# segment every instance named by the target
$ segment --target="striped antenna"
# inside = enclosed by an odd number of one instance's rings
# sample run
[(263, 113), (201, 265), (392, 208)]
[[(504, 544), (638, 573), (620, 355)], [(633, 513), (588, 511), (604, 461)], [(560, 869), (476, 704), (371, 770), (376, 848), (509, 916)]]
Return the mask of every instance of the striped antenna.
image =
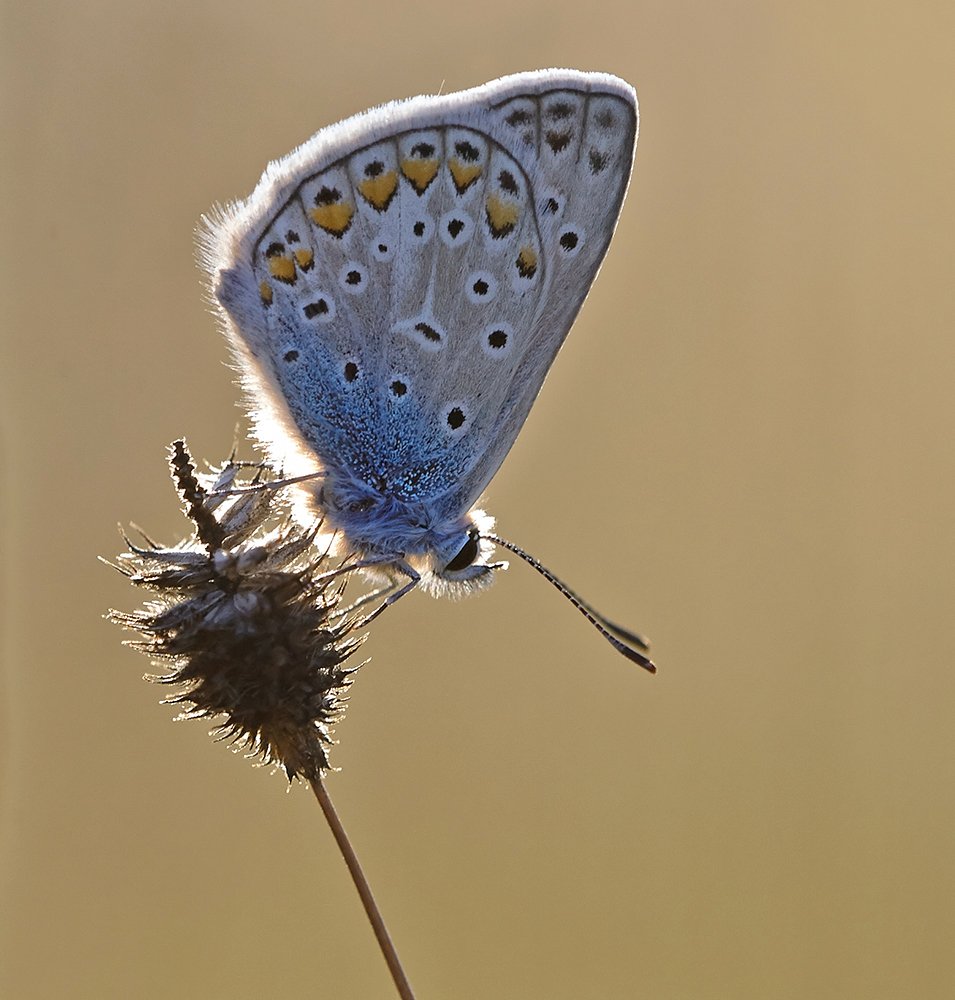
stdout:
[(649, 651), (649, 643), (643, 636), (613, 623), (595, 610), (534, 557), (513, 543), (493, 534), (483, 534), (481, 537), (508, 550), (521, 558), (545, 578), (568, 599), (615, 649), (630, 660), (652, 673), (656, 673), (656, 666), (644, 653)]

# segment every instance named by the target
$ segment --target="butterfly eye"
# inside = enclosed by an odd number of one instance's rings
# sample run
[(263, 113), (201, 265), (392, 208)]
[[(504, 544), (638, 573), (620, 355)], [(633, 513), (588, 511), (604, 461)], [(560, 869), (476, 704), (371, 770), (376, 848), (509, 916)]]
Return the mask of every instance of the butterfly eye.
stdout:
[(468, 539), (464, 545), (450, 562), (445, 566), (445, 570), (453, 572), (465, 569), (472, 565), (479, 552), (479, 535), (477, 530), (472, 528), (469, 533)]

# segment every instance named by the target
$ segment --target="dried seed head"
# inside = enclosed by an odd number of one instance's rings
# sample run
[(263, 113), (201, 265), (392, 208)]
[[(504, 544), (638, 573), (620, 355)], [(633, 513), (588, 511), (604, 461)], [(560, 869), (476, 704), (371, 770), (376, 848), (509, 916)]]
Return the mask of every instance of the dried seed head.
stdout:
[[(281, 765), (290, 778), (318, 779), (327, 767), (332, 725), (340, 720), (355, 669), (343, 665), (366, 637), (355, 633), (366, 619), (338, 608), (349, 566), (328, 564), (328, 556), (315, 546), (316, 530), (305, 530), (291, 519), (283, 493), (267, 488), (231, 494), (245, 465), (232, 459), (208, 476), (198, 476), (183, 440), (173, 443), (169, 465), (185, 510), (195, 526), (194, 538), (168, 549), (146, 538), (146, 547), (137, 547), (126, 537), (127, 549), (113, 565), (133, 582), (156, 595), (135, 613), (109, 612), (109, 619), (142, 635), (129, 644), (171, 669), (147, 679), (179, 687), (167, 701), (185, 706), (180, 718), (217, 718), (213, 733), (266, 762)], [(252, 485), (268, 483), (266, 469), (257, 465)]]

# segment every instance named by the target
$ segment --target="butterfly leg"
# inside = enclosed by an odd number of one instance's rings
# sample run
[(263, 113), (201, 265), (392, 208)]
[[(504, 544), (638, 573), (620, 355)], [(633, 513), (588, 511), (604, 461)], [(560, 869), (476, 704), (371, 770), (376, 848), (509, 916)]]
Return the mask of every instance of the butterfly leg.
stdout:
[[(316, 577), (316, 581), (324, 582), (339, 576), (347, 575), (355, 571), (387, 564), (393, 564), (401, 569), (408, 576), (415, 571), (401, 563), (395, 563), (394, 556), (374, 556), (349, 562), (350, 556), (336, 568)], [(379, 592), (387, 591), (394, 588), (398, 584), (390, 583)], [(416, 576), (415, 582), (421, 578)]]
[(330, 617), (336, 619), (355, 611), (372, 601), (395, 590), (397, 585), (392, 582), (371, 591), (361, 596), (348, 606), (333, 613)]
[(231, 496), (279, 489), (305, 481), (321, 478), (327, 474), (323, 471), (319, 471), (294, 477), (267, 481), (249, 486), (226, 489), (218, 489), (213, 492), (213, 496)]
[(408, 577), (408, 581), (398, 589), (389, 594), (370, 615), (366, 617), (362, 625), (367, 625), (380, 615), (384, 610), (395, 603), (402, 597), (416, 587), (420, 581), (421, 577), (412, 567), (403, 562), (395, 562), (395, 566)]

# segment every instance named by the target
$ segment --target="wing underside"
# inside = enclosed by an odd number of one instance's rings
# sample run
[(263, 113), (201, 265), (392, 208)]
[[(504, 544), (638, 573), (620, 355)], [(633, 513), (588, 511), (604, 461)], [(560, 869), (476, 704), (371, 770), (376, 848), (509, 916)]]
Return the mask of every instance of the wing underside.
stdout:
[(451, 516), (464, 512), (484, 489), (512, 444), (605, 255), (629, 181), (637, 128), (634, 92), (616, 78), (567, 72), (524, 75), (458, 95), (392, 104), (321, 132), (306, 145), (269, 169), (253, 196), (210, 227), (205, 255), (259, 414), (258, 427), (274, 458), (293, 470), (308, 462), (352, 476), (399, 499), (425, 501)]

